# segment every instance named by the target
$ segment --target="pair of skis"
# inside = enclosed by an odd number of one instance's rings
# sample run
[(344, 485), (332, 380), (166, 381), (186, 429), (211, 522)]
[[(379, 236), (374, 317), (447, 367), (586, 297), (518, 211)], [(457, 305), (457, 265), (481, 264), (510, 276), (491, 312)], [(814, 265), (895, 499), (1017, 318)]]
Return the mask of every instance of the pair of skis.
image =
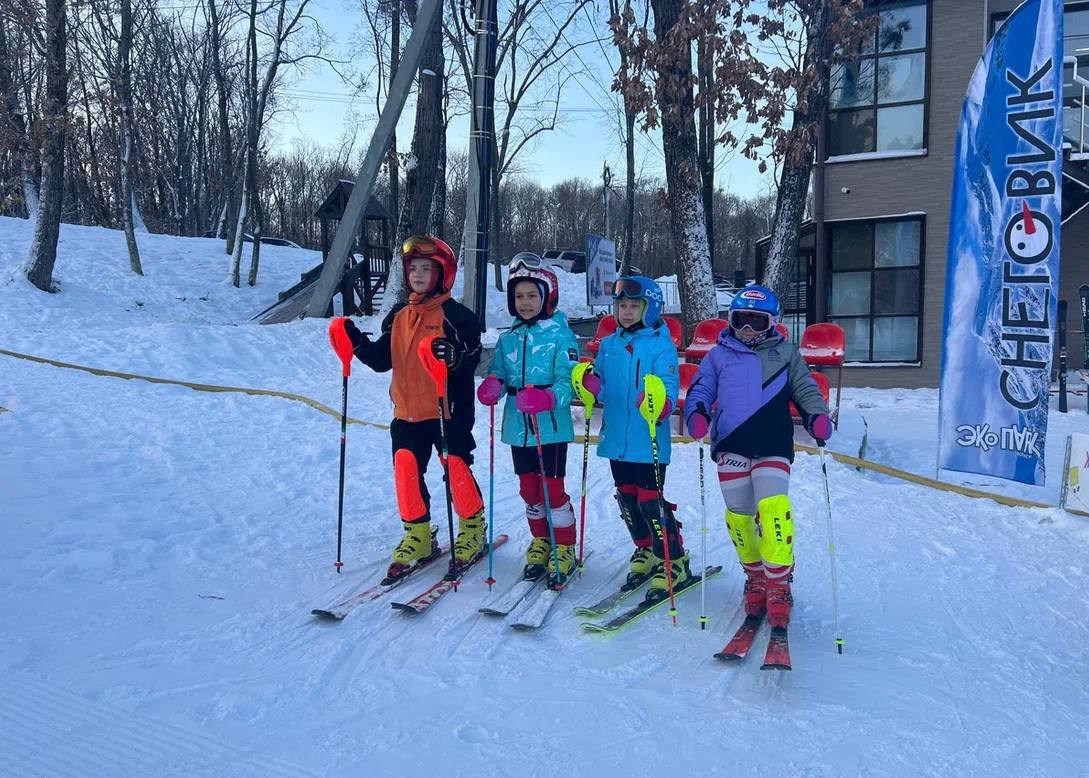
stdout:
[[(591, 622), (585, 622), (580, 625), (583, 631), (590, 633), (615, 633), (652, 611), (670, 602), (668, 597), (651, 599), (644, 599), (637, 605), (621, 613), (603, 624)], [(616, 606), (640, 589), (651, 577), (647, 576), (645, 580), (638, 582), (631, 586), (623, 586), (594, 605), (575, 608), (576, 614), (587, 616), (604, 616)], [(686, 591), (694, 589), (705, 577), (710, 578), (722, 571), (722, 566), (708, 566), (705, 570), (703, 576), (693, 575), (673, 591), (675, 598)]]
[[(345, 600), (327, 608), (316, 608), (310, 612), (315, 616), (323, 619), (342, 620), (353, 610), (361, 605), (378, 599), (400, 586), (409, 578), (449, 553), (449, 547), (444, 547), (416, 565), (403, 575), (393, 581), (382, 581)], [(466, 564), (459, 568), (454, 575), (444, 577), (414, 597), (402, 602), (392, 602), (392, 608), (411, 614), (422, 614), (450, 591), (455, 590), (466, 573), (489, 552), (486, 547)], [(508, 539), (507, 534), (501, 534), (494, 539), (494, 549), (502, 546)]]
[[(714, 658), (729, 662), (739, 662), (747, 656), (754, 643), (764, 618), (762, 615), (746, 615), (741, 625), (722, 650), (714, 654)], [(769, 670), (773, 669), (792, 670), (791, 663), (787, 627), (772, 627), (763, 663), (760, 669)]]
[[(563, 593), (576, 578), (571, 576), (562, 587), (547, 587), (547, 574), (535, 578), (520, 580), (506, 592), (479, 609), (479, 613), (487, 616), (508, 619), (510, 628), (517, 631), (534, 631), (542, 627)], [(584, 555), (583, 562), (593, 554), (591, 550)]]

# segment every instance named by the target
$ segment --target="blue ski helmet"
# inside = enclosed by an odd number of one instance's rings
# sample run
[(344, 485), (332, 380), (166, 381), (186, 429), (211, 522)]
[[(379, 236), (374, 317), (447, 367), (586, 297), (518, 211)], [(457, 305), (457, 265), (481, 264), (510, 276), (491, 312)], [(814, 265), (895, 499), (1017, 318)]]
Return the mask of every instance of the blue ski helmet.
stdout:
[(645, 304), (643, 312), (642, 324), (647, 327), (654, 327), (661, 323), (664, 304), (664, 297), (661, 289), (655, 281), (645, 276), (619, 277), (614, 283), (613, 296), (614, 301), (624, 297), (643, 300)]
[(781, 311), (778, 298), (770, 288), (760, 285), (751, 284), (745, 287), (733, 297), (730, 307), (730, 311), (741, 310), (755, 310), (767, 313), (777, 320)]

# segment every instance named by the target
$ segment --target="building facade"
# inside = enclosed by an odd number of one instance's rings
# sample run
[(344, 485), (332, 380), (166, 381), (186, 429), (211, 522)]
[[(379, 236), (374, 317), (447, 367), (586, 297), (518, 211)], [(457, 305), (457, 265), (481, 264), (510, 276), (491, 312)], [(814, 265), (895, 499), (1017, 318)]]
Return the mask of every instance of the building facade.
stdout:
[[(1018, 0), (897, 0), (878, 4), (881, 21), (877, 32), (856, 63), (835, 70), (829, 115), (820, 135), (813, 181), (813, 221), (806, 225), (798, 260), (796, 282), (785, 303), (785, 319), (794, 332), (815, 321), (834, 321), (845, 329), (848, 343), (846, 380), (852, 385), (882, 387), (932, 387), (938, 385), (941, 361), (946, 253), (949, 229), (953, 161), (961, 108), (972, 73), (992, 31), (1018, 4)], [(1066, 47), (1064, 133), (1066, 138), (1060, 298), (1071, 301), (1070, 353), (1079, 354), (1081, 331), (1076, 289), (1089, 279), (1089, 139), (1083, 79), (1089, 79), (1089, 1), (1066, 1)]]

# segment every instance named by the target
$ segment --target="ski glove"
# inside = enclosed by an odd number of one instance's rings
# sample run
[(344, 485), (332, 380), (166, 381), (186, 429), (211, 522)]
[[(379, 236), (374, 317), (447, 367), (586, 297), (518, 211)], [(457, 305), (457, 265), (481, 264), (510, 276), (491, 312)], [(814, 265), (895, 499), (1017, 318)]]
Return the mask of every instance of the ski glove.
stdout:
[(704, 404), (698, 403), (689, 417), (687, 421), (688, 430), (691, 436), (697, 440), (701, 440), (707, 435), (710, 425), (711, 418)]
[(823, 445), (832, 435), (833, 429), (831, 421), (828, 415), (824, 414), (817, 414), (810, 417), (806, 428), (810, 435), (816, 440), (819, 445)]
[(432, 355), (437, 359), (445, 363), (448, 368), (453, 368), (458, 360), (458, 354), (455, 345), (450, 341), (444, 338), (435, 338), (432, 342), (431, 349)]
[(600, 377), (594, 373), (587, 371), (582, 378), (582, 386), (588, 393), (592, 395), (595, 401), (599, 399), (602, 383)]
[(550, 390), (530, 387), (519, 390), (516, 398), (516, 407), (519, 412), (530, 414), (536, 414), (554, 409), (556, 405), (555, 396)]
[(352, 345), (353, 350), (357, 350), (365, 343), (369, 342), (366, 334), (360, 331), (351, 319), (345, 317), (343, 320), (343, 328)]
[(494, 406), (499, 400), (501, 396), (503, 387), (502, 383), (495, 375), (489, 375), (478, 388), (477, 393), (477, 397), (480, 403), (486, 406)]

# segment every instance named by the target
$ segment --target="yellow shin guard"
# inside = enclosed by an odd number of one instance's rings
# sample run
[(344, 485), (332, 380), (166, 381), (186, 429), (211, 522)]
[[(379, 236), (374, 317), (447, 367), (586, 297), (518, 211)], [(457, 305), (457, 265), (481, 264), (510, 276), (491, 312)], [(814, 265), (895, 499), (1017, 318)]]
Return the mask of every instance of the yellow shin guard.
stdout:
[(791, 504), (787, 495), (776, 495), (759, 501), (757, 506), (761, 532), (759, 546), (759, 555), (766, 564), (778, 566), (790, 566), (794, 563), (793, 546), (793, 525)]
[(761, 561), (761, 550), (756, 528), (755, 516), (733, 513), (727, 509), (725, 516), (727, 529), (742, 564), (749, 564)]

